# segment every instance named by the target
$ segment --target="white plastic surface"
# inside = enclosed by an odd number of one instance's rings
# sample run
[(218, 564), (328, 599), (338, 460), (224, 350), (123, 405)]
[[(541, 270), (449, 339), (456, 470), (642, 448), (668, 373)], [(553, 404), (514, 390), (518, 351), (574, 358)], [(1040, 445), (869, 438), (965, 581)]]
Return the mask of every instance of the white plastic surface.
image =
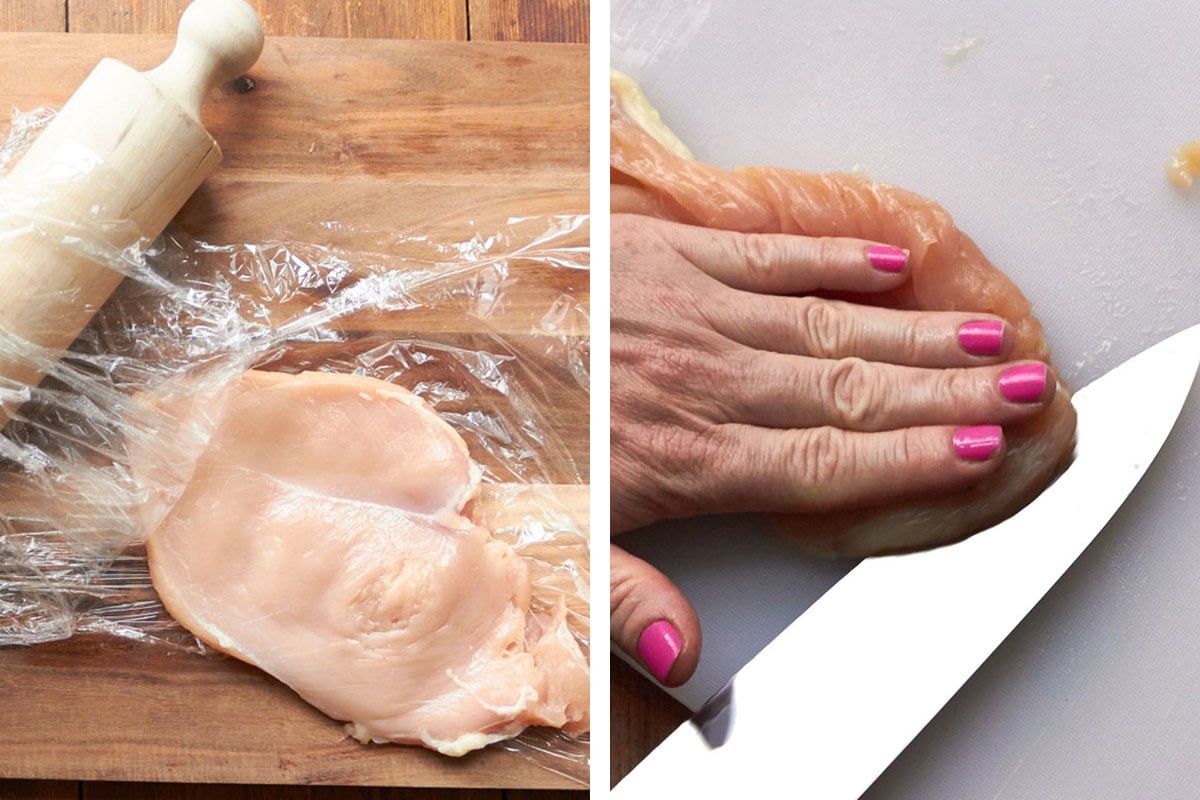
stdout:
[[(777, 2), (616, 0), (613, 5), (614, 66), (632, 75), (698, 158), (725, 166), (762, 162), (819, 171), (862, 168), (873, 177), (924, 193), (943, 203), (990, 257), (1019, 283), (1044, 321), (1060, 373), (1075, 386), (1086, 384), (1136, 353), (1200, 318), (1200, 192), (1181, 193), (1166, 182), (1162, 169), (1177, 145), (1200, 136), (1200, 109), (1193, 100), (1200, 67), (1200, 20), (1191, 3), (1097, 3)], [(1200, 522), (1200, 400), (1193, 396), (1155, 466), (1093, 546), (866, 796), (882, 798), (966, 798), (1192, 796), (1200, 741), (1200, 603)], [(724, 518), (672, 524), (620, 540), (667, 571), (696, 602), (706, 634), (701, 672), (677, 695), (695, 708), (851, 566), (806, 560), (744, 520)]]
[[(1063, 574), (1106, 523), (1147, 470), (1175, 422), (1200, 364), (1200, 324), (1152, 348), (1081, 391), (1074, 399), (1080, 419), (1074, 464), (1053, 486), (1017, 515), (953, 547), (864, 561), (824, 595), (736, 676), (718, 707), (705, 710), (719, 722), (706, 724), (707, 736), (686, 722), (617, 786), (621, 797), (649, 797), (674, 792), (736, 793), (745, 774), (786, 779), (793, 796), (838, 800), (857, 799)], [(824, 652), (824, 658), (808, 658), (810, 652)]]

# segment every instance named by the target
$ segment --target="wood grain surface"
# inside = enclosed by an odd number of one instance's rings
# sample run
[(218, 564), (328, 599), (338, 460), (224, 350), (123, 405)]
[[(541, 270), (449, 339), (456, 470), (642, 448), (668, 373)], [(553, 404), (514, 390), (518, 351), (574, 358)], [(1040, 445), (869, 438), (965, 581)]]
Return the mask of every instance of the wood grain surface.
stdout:
[[(260, 182), (404, 179), (462, 186), (518, 186), (586, 191), (588, 142), (587, 57), (585, 48), (532, 44), (418, 42), (389, 40), (357, 41), (277, 37), (267, 41), (262, 57), (249, 74), (254, 88), (222, 85), (204, 107), (203, 123), (226, 154), (215, 181), (255, 180)], [(5, 34), (0, 55), (0, 92), (9, 106), (23, 108), (64, 102), (102, 56), (114, 54), (139, 70), (157, 65), (172, 48), (171, 36)], [(33, 80), (24, 66), (32, 62), (40, 65)], [(271, 225), (270, 210), (264, 209), (258, 220)]]
[(610, 658), (610, 725), (612, 733), (610, 759), (610, 785), (614, 785), (627, 774), (676, 728), (691, 716), (688, 709), (613, 654)]
[(77, 800), (80, 793), (80, 783), (73, 781), (45, 781), (21, 779), (0, 779), (0, 800)]
[(589, 3), (585, 0), (495, 0), (470, 0), (470, 36), (471, 40), (520, 41), (545, 41), (585, 43), (589, 41), (588, 30)]
[[(467, 0), (336, 0), (329, 2), (299, 2), (295, 0), (246, 0), (256, 9), (267, 37), (286, 36), (447, 40), (465, 40), (467, 36)], [(136, 3), (115, 3), (111, 0), (69, 0), (69, 25), (73, 33), (174, 34), (178, 18), (190, 0), (142, 0)]]
[[(504, 229), (510, 217), (554, 213), (575, 219), (587, 213), (587, 50), (571, 47), (278, 38), (278, 34), (321, 37), (460, 39), (472, 37), (467, 20), (479, 0), (252, 0), (263, 16), (269, 44), (249, 80), (221, 87), (205, 108), (205, 125), (223, 146), (227, 159), (178, 217), (181, 232), (211, 241), (323, 241), (328, 247), (373, 247), (397, 232), (455, 237)], [(497, 748), (455, 762), (413, 747), (364, 747), (340, 738), (340, 729), (264, 674), (230, 659), (192, 655), (107, 637), (82, 637), (57, 644), (0, 650), (0, 687), (5, 731), (20, 731), (0, 749), (0, 798), (116, 797), (219, 798), (468, 798), (546, 800), (582, 794), (561, 791), (573, 783)], [(181, 3), (174, 0), (0, 3), (0, 29), (71, 31), (71, 36), (0, 35), (0, 102), (19, 108), (61, 103), (103, 54), (143, 68), (157, 63), (171, 47), (170, 37), (74, 35), (78, 32), (173, 32)], [(539, 272), (536, 263), (511, 260), (516, 289), (494, 317), (416, 318), (404, 323), (416, 334), (455, 336), (497, 335), (532, 344), (549, 331), (529, 314), (554, 296), (570, 293), (586, 305), (586, 270)], [(504, 17), (507, 32), (477, 37), (515, 40), (532, 35), (563, 42), (587, 41), (586, 2), (525, 2)], [(583, 469), (588, 464), (586, 392), (559, 397), (564, 422), (555, 428)], [(404, 789), (241, 785), (227, 781), (274, 783), (361, 783), (451, 787), (522, 786), (526, 789)], [(389, 331), (386, 315), (366, 314), (351, 321), (363, 338)], [(586, 343), (586, 325), (573, 318), (552, 339)], [(219, 736), (212, 727), (218, 719), (249, 735)], [(562, 239), (586, 248), (587, 227), (581, 226)], [(111, 738), (113, 718), (134, 722)], [(30, 689), (42, 694), (40, 711)], [(33, 777), (73, 780), (12, 780)]]
[(5, 697), (6, 744), (0, 760), (0, 773), (37, 778), (73, 777), (88, 780), (278, 783), (348, 785), (487, 787), (503, 786), (562, 787), (572, 785), (525, 758), (495, 747), (450, 760), (424, 748), (361, 745), (347, 737), (341, 726), (294, 696), (290, 689), (255, 668), (221, 655), (205, 656), (103, 635), (78, 635), (66, 641), (6, 651), (0, 671), (0, 691)]
[(347, 787), (268, 785), (143, 783), (96, 781), (91, 782), (0, 779), (0, 800), (212, 800), (217, 797), (223, 800), (576, 800), (585, 795), (584, 791), (500, 789)]
[(0, 31), (49, 32), (66, 31), (66, 0), (15, 0), (0, 3)]
[[(382, 245), (378, 238), (390, 236), (389, 259), (422, 254), (425, 240), (464, 241), (506, 233), (521, 242), (539, 234), (511, 221), (527, 217), (580, 218), (587, 213), (587, 126), (586, 51), (569, 47), (491, 43), (463, 44), (292, 38), (272, 40), (255, 70), (256, 90), (241, 94), (227, 87), (205, 108), (205, 123), (227, 154), (222, 166), (180, 213), (184, 231), (212, 242), (315, 242), (369, 252)], [(19, 108), (61, 103), (102, 53), (115, 53), (137, 67), (156, 63), (171, 47), (168, 37), (150, 37), (0, 34), (0, 94)], [(586, 271), (549, 267), (544, 261), (517, 257), (507, 262), (511, 277), (505, 301), (487, 315), (422, 311), (401, 315), (365, 312), (342, 322), (365, 330), (402, 329), (410, 333), (544, 334), (542, 316), (556, 297), (570, 296), (581, 305), (588, 302)], [(572, 407), (584, 424), (568, 445), (581, 468), (587, 464), (586, 403)], [(554, 247), (586, 247), (586, 226), (556, 237)], [(16, 78), (21, 61), (48, 64), (37, 83)], [(586, 337), (586, 316), (576, 315), (554, 334)], [(330, 120), (335, 122), (301, 128), (293, 120)], [(468, 65), (476, 68), (475, 77), (455, 77)], [(383, 108), (390, 103), (406, 105), (407, 114)], [(411, 252), (402, 239), (406, 231), (413, 237)]]
[(238, 800), (511, 800), (520, 796), (519, 792), (500, 790), (429, 789), (411, 789), (368, 787), (274, 786), (267, 785), (231, 787), (213, 784), (134, 784), (114, 782), (95, 782), (84, 785), (80, 800), (207, 800), (216, 794)]
[[(374, 38), (585, 43), (589, 42), (589, 0), (339, 0), (301, 3), (294, 0), (247, 0), (257, 9), (267, 36), (302, 36), (370, 39)], [(102, 0), (30, 0), (28, 9), (10, 11), (13, 21), (0, 30), (64, 31), (68, 8), (70, 32), (87, 33), (172, 34), (187, 0), (144, 0), (136, 5)]]

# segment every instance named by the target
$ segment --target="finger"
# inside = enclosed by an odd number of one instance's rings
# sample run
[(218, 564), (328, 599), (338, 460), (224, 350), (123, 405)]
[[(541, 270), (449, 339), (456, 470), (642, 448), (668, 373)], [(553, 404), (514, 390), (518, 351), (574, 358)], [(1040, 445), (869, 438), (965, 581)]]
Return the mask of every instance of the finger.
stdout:
[(701, 648), (700, 624), (696, 612), (681, 591), (664, 575), (653, 566), (616, 546), (612, 546), (610, 560), (610, 611), (611, 637), (622, 650), (644, 667), (664, 686), (676, 686), (685, 682), (695, 671)]
[(966, 488), (998, 469), (1006, 451), (1002, 429), (995, 425), (915, 427), (876, 433), (853, 432), (831, 427), (781, 430), (731, 424), (719, 427), (713, 446), (717, 455), (695, 494), (710, 504), (707, 510), (742, 511), (773, 511), (807, 513), (877, 506), (930, 493), (938, 493)]
[(810, 237), (782, 234), (743, 233), (688, 226), (675, 225), (667, 230), (668, 241), (695, 266), (730, 287), (751, 292), (773, 294), (797, 294), (821, 289), (866, 292), (877, 292), (894, 288), (904, 281), (907, 275), (908, 252), (900, 248), (860, 239), (829, 237)]
[(1051, 402), (1056, 391), (1056, 381), (1048, 366), (1039, 362), (1021, 362), (970, 368), (928, 369), (870, 362), (855, 358), (830, 360), (748, 351), (725, 372), (733, 383), (713, 389), (713, 398), (723, 406), (726, 421), (781, 428), (807, 428), (829, 426), (856, 431), (874, 432), (929, 425), (1007, 424), (1031, 418)]
[(734, 302), (719, 304), (705, 313), (714, 328), (729, 338), (754, 349), (831, 359), (854, 356), (870, 361), (925, 367), (949, 367), (996, 363), (1010, 356), (1015, 342), (1014, 330), (1002, 318), (992, 315), (964, 312), (901, 311), (809, 296), (792, 298), (744, 294)]

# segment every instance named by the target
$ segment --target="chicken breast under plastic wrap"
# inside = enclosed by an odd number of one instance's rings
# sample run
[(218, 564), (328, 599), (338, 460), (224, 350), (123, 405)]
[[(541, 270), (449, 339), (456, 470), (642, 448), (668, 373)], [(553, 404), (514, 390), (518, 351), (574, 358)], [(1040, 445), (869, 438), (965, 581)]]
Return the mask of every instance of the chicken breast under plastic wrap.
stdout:
[[(815, 174), (771, 167), (746, 167), (729, 171), (696, 161), (630, 78), (613, 72), (610, 101), (612, 212), (633, 213), (724, 230), (863, 238), (909, 249), (911, 277), (896, 290), (875, 294), (840, 294), (841, 299), (899, 309), (976, 311), (999, 315), (1009, 322), (1017, 335), (1013, 359), (1049, 360), (1049, 349), (1030, 304), (1013, 282), (991, 264), (971, 239), (956, 227), (949, 213), (932, 201), (908, 191), (850, 174)], [(1050, 407), (1029, 421), (1005, 427), (1006, 458), (999, 471), (963, 492), (920, 498), (882, 508), (864, 508), (834, 514), (774, 515), (777, 525), (810, 550), (824, 554), (859, 556), (916, 549), (956, 541), (1009, 517), (1039, 494), (1072, 456), (1076, 418), (1067, 389), (1060, 385)]]
[(564, 607), (533, 614), (529, 568), (513, 549), (463, 514), (479, 490), (479, 475), (460, 436), (417, 396), (391, 384), (360, 376), (309, 373), (295, 375), (247, 371), (182, 495), (147, 541), (153, 584), (173, 617), (201, 639), (274, 675), (330, 717), (349, 722), (348, 730), (357, 739), (419, 744), (456, 756), (537, 725), (559, 726), (570, 735), (588, 730), (587, 660), (567, 625)]

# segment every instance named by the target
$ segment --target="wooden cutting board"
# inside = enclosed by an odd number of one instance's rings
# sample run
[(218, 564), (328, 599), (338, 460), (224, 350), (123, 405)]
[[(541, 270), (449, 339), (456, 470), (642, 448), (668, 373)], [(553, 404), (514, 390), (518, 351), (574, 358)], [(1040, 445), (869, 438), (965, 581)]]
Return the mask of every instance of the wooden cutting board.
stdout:
[[(205, 107), (205, 125), (224, 148), (225, 162), (176, 219), (187, 234), (212, 242), (303, 241), (369, 251), (388, 230), (457, 242), (531, 215), (586, 215), (588, 149), (587, 46), (272, 38), (247, 82), (221, 87)], [(232, 659), (198, 656), (112, 637), (84, 636), (56, 644), (0, 650), (0, 777), (162, 781), (553, 788), (577, 785), (514, 754), (493, 748), (455, 761), (409, 746), (364, 747), (344, 737), (341, 726), (310, 708), (274, 679)], [(562, 337), (584, 343), (587, 323), (569, 322), (549, 335), (541, 321), (549, 300), (566, 294), (587, 307), (587, 271), (546, 268), (534, 262), (512, 262), (507, 303), (485, 320), (449, 310), (397, 318), (369, 312), (347, 320), (344, 327), (374, 335), (402, 327), (406, 335), (452, 340), (486, 331), (510, 336), (529, 357), (561, 351)], [(171, 38), (110, 35), (0, 34), (0, 105), (23, 110), (62, 103), (101, 57), (112, 56), (143, 70), (159, 62), (171, 48)], [(555, 429), (585, 480), (588, 461), (586, 391), (557, 395)], [(586, 489), (568, 488), (564, 496), (586, 520)], [(572, 236), (579, 247), (587, 244), (586, 225)]]

